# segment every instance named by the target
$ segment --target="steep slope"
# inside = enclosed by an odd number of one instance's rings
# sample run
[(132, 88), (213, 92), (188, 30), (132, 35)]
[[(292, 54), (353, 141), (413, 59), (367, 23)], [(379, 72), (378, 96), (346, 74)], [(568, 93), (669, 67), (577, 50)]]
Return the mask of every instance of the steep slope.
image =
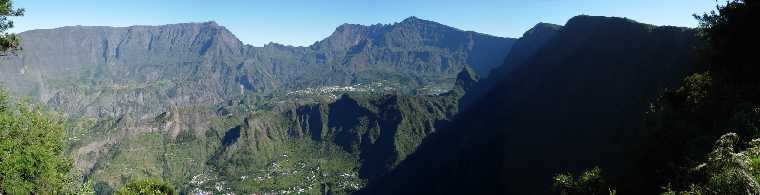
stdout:
[(541, 50), (545, 46), (547, 42), (554, 38), (563, 26), (546, 23), (539, 23), (524, 33), (522, 37), (517, 40), (507, 56), (504, 60), (502, 65), (492, 70), (490, 76), (483, 79), (478, 85), (472, 86), (468, 93), (462, 99), (460, 103), (462, 107), (467, 107), (474, 103), (491, 90), (506, 78), (511, 77), (510, 73), (524, 64), (528, 60), (534, 57), (542, 57), (540, 56), (535, 56), (537, 52)]
[(531, 58), (509, 73), (478, 101), (457, 117), (451, 126), (434, 134), (391, 173), (368, 186), (364, 192), (370, 194), (469, 193), (548, 194), (553, 174), (586, 169), (599, 165), (613, 177), (621, 175), (628, 165), (623, 150), (627, 138), (636, 134), (644, 111), (662, 88), (676, 85), (679, 79), (690, 72), (694, 56), (691, 49), (696, 42), (694, 32), (689, 29), (673, 27), (659, 27), (637, 23), (628, 19), (585, 16), (578, 16), (573, 18)]
[(522, 37), (517, 40), (504, 61), (504, 65), (500, 66), (494, 70), (495, 73), (502, 77), (509, 73), (512, 70), (516, 69), (535, 56), (537, 52), (545, 46), (547, 42), (551, 40), (563, 27), (559, 25), (546, 23), (539, 23), (524, 33)]

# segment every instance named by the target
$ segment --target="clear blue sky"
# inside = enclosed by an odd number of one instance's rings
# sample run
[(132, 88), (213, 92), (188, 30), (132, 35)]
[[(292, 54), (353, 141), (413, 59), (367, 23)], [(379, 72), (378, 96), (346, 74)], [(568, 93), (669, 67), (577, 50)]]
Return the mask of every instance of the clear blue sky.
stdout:
[(120, 26), (141, 25), (154, 25), (187, 22), (215, 21), (226, 27), (245, 43), (259, 46), (271, 42), (302, 46), (309, 45), (329, 35), (339, 25), (345, 23), (369, 24), (398, 22), (410, 16), (416, 16), (465, 30), (470, 30), (505, 37), (520, 37), (523, 32), (539, 22), (563, 24), (571, 17), (579, 14), (627, 17), (641, 22), (659, 25), (668, 25), (693, 27), (697, 24), (690, 14), (714, 10), (716, 2), (712, 0), (637, 0), (633, 1), (617, 0), (265, 0), (79, 0), (14, 0), (15, 7), (27, 8), (26, 17), (14, 18), (17, 27), (10, 32), (21, 32), (26, 30), (76, 25)]

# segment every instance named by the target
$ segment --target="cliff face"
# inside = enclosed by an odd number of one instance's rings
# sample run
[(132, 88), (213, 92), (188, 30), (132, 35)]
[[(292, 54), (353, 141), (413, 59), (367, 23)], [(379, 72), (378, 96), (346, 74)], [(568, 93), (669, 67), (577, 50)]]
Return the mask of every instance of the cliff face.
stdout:
[(2, 79), (2, 82), (18, 95), (31, 95), (70, 114), (101, 117), (108, 116), (112, 117), (127, 114), (132, 117), (143, 118), (159, 113), (172, 106), (182, 106), (207, 103), (215, 104), (234, 94), (239, 94), (238, 83), (228, 77), (235, 78), (233, 69), (242, 61), (243, 45), (229, 31), (213, 22), (153, 26), (138, 26), (122, 28), (102, 27), (66, 27), (49, 30), (35, 30), (21, 33), (23, 49), (18, 56), (4, 57), (2, 66), (20, 68), (16, 71), (10, 70), (0, 72), (4, 75), (13, 75), (13, 80)]
[(24, 41), (22, 55), (24, 63), (36, 66), (43, 70), (57, 71), (80, 68), (84, 66), (101, 65), (114, 65), (119, 70), (128, 70), (137, 66), (172, 64), (202, 61), (209, 58), (223, 56), (240, 56), (243, 45), (232, 33), (214, 22), (205, 23), (189, 23), (158, 26), (136, 26), (120, 28), (108, 27), (88, 27), (80, 26), (66, 27), (48, 30), (34, 30), (26, 32), (20, 34)]

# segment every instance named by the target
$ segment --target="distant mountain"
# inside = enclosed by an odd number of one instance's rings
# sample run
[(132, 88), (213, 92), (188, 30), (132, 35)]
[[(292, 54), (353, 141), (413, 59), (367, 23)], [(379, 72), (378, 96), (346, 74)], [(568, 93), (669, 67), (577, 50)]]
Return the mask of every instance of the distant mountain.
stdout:
[[(549, 33), (532, 44), (517, 44), (511, 51), (528, 51), (529, 55), (512, 52), (506, 63), (522, 62), (500, 75), (495, 84), (467, 109), (457, 116), (450, 126), (429, 136), (422, 145), (393, 171), (370, 184), (363, 192), (367, 194), (430, 194), (453, 193), (476, 194), (548, 194), (554, 173), (577, 172), (598, 165), (612, 178), (620, 178), (633, 160), (625, 154), (625, 148), (636, 141), (636, 133), (649, 104), (663, 88), (676, 86), (681, 78), (692, 71), (691, 66), (696, 58), (692, 48), (696, 44), (695, 31), (686, 28), (653, 26), (622, 18), (578, 16), (570, 19), (563, 28), (553, 27), (547, 29), (560, 29), (555, 33)], [(522, 41), (532, 41), (527, 36)]]
[[(463, 31), (434, 22), (420, 19), (415, 17), (410, 17), (397, 24), (365, 26), (352, 24), (341, 25), (331, 36), (319, 42), (310, 47), (320, 51), (337, 53), (340, 61), (357, 66), (375, 66), (389, 63), (402, 69), (411, 69), (424, 74), (438, 73), (442, 72), (452, 74), (456, 74), (466, 64), (471, 66), (480, 75), (487, 75), (490, 70), (500, 65), (505, 55), (514, 43), (514, 39), (506, 39), (469, 31)], [(438, 66), (431, 66), (426, 64), (435, 64)]]
[(60, 108), (67, 113), (92, 117), (116, 117), (125, 114), (138, 118), (151, 117), (173, 106), (219, 103), (231, 96), (241, 94), (240, 84), (236, 79), (237, 67), (243, 60), (244, 46), (229, 31), (213, 22), (151, 26), (138, 26), (121, 28), (105, 27), (66, 27), (48, 30), (34, 30), (21, 33), (23, 50), (16, 56), (5, 56), (0, 62), (0, 72), (3, 76), (1, 82), (17, 95), (30, 95), (56, 108)]
[(291, 91), (326, 86), (344, 86), (382, 82), (406, 93), (418, 93), (418, 89), (440, 89), (431, 92), (440, 93), (453, 86), (455, 75), (467, 64), (483, 75), (499, 65), (515, 40), (460, 30), (434, 22), (412, 17), (399, 23), (368, 26), (346, 24), (339, 27), (331, 36), (308, 47), (295, 47), (273, 44), (260, 47), (245, 45), (225, 28), (213, 22), (176, 24), (159, 26), (97, 27), (75, 26), (44, 30), (36, 30), (20, 33), (23, 49), (19, 55), (0, 57), (0, 82), (17, 95), (29, 95), (64, 111), (94, 117), (129, 115), (130, 118), (144, 119), (167, 110), (172, 106), (179, 107), (201, 104), (215, 104), (251, 95), (284, 94)]

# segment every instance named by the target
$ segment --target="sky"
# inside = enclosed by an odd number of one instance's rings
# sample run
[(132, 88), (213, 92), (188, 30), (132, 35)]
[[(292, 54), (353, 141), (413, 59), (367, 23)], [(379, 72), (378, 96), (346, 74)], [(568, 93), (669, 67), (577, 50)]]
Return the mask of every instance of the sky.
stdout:
[(13, 0), (14, 6), (27, 9), (24, 17), (14, 17), (16, 28), (9, 30), (16, 33), (34, 29), (46, 29), (72, 25), (104, 26), (156, 25), (178, 23), (214, 21), (230, 30), (244, 43), (259, 46), (272, 42), (297, 46), (307, 46), (330, 35), (338, 25), (346, 23), (370, 25), (379, 23), (391, 24), (412, 16), (434, 21), (463, 30), (470, 30), (497, 36), (518, 38), (527, 30), (537, 23), (542, 22), (563, 24), (572, 17), (580, 14), (625, 17), (648, 24), (694, 27), (698, 24), (691, 15), (695, 13), (704, 13), (715, 9), (716, 0), (511, 0), (212, 0)]

